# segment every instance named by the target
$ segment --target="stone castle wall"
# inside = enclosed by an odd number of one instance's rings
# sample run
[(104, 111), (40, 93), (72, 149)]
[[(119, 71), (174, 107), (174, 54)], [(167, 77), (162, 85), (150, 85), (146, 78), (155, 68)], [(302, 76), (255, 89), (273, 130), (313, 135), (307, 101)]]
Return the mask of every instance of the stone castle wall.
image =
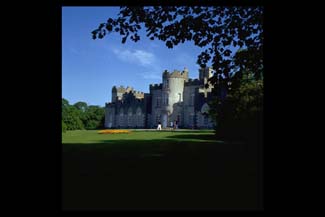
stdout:
[(203, 88), (206, 81), (211, 74), (211, 69), (200, 70), (199, 79), (188, 79), (188, 70), (184, 68), (183, 72), (175, 70), (170, 73), (167, 70), (162, 73), (162, 83), (158, 84), (149, 84), (150, 93), (145, 93), (135, 90), (131, 87), (112, 87), (112, 98), (111, 103), (106, 103), (105, 120), (105, 127), (110, 128), (156, 128), (159, 121), (164, 127), (169, 126), (171, 121), (178, 120), (179, 127), (186, 128), (213, 128), (213, 123), (201, 110), (203, 103), (207, 101), (207, 97), (199, 91), (199, 88)]

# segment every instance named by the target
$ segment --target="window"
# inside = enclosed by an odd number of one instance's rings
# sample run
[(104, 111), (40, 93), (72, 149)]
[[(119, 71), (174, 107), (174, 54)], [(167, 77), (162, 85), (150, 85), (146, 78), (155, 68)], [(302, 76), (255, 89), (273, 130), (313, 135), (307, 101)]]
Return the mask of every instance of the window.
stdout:
[(179, 102), (181, 102), (181, 93), (177, 94), (179, 95)]
[(195, 94), (191, 94), (191, 100), (190, 105), (194, 106), (194, 102)]
[(159, 107), (160, 107), (160, 98), (158, 96), (156, 106)]
[(164, 105), (168, 105), (168, 95), (166, 94), (167, 95), (163, 95), (163, 103)]
[(169, 84), (168, 86), (168, 79), (167, 79), (163, 81), (163, 84), (164, 88), (168, 88)]
[(201, 113), (204, 114), (208, 114), (209, 110), (209, 107), (207, 103), (206, 103), (202, 106), (201, 111)]
[(142, 113), (142, 112), (140, 108), (138, 108), (136, 113), (139, 117)]

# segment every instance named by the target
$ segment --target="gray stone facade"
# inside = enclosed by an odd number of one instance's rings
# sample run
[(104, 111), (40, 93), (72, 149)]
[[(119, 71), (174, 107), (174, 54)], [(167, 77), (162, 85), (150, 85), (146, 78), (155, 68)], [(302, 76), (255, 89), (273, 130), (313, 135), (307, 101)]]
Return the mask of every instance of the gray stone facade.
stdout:
[(212, 75), (212, 68), (199, 69), (199, 79), (188, 79), (188, 70), (185, 68), (182, 72), (175, 70), (171, 73), (164, 71), (162, 75), (162, 83), (158, 84), (150, 84), (150, 93), (145, 93), (136, 91), (131, 87), (124, 88), (123, 86), (118, 87), (114, 86), (112, 89), (112, 97), (111, 102), (105, 104), (105, 128), (156, 128), (160, 121), (163, 128), (169, 127), (171, 122), (178, 121), (178, 128), (199, 128), (204, 129), (213, 128), (213, 123), (207, 115), (209, 108), (207, 103), (211, 97), (212, 85), (207, 81)]

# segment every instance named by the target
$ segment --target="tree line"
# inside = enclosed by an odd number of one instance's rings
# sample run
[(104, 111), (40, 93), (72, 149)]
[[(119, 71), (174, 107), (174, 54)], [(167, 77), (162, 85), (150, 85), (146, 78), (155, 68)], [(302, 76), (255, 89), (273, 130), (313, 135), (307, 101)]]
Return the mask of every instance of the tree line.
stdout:
[(81, 130), (85, 129), (90, 130), (95, 129), (99, 129), (104, 127), (105, 114), (105, 110), (104, 108), (99, 106), (89, 105), (88, 106), (86, 102), (78, 102), (72, 105), (69, 104), (68, 100), (62, 98), (62, 132), (64, 132), (68, 130)]

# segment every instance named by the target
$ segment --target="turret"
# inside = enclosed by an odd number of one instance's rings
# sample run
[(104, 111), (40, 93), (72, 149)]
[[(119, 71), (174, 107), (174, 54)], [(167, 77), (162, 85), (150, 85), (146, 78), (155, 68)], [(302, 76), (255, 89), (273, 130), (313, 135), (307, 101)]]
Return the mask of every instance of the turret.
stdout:
[(112, 90), (112, 94), (111, 98), (112, 96), (111, 102), (116, 102), (117, 94), (117, 90), (116, 86), (113, 86)]
[(189, 77), (187, 66), (186, 68), (185, 66), (182, 74), (184, 75), (185, 81), (186, 83), (188, 81)]
[(169, 73), (166, 69), (163, 73), (162, 77), (163, 81), (162, 88), (162, 109), (166, 111), (170, 114), (173, 112), (173, 105), (176, 103), (182, 102), (183, 100), (183, 95), (184, 85), (185, 81), (188, 81), (188, 71), (185, 67), (182, 72), (175, 70), (171, 73)]

